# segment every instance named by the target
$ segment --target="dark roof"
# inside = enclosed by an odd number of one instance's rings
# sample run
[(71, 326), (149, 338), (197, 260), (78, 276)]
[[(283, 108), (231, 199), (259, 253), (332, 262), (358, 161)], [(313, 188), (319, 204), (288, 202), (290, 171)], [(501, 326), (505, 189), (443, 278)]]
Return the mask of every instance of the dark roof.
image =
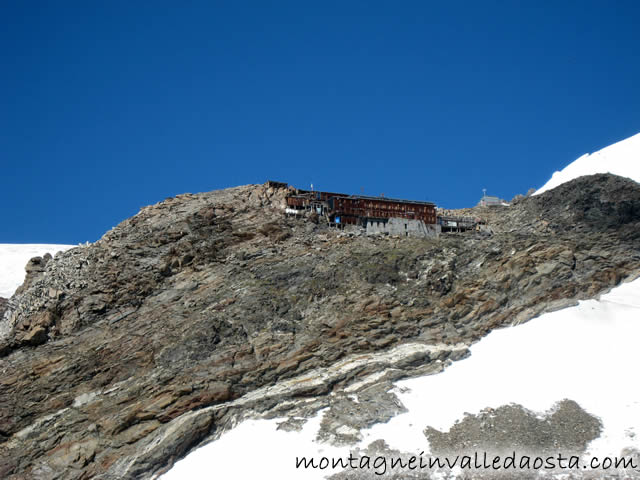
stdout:
[(351, 195), (342, 193), (319, 191), (314, 191), (297, 189), (299, 195), (291, 195), (294, 196), (301, 196), (309, 194), (322, 194), (327, 197), (334, 197), (356, 199), (373, 200), (394, 203), (401, 203), (430, 206), (435, 206), (435, 203), (426, 201), (421, 201), (401, 199), (379, 196)]
[(403, 203), (420, 205), (431, 206), (435, 206), (434, 202), (421, 201), (401, 199), (397, 199), (388, 197), (375, 196), (353, 195), (341, 195), (347, 198), (358, 199), (370, 200), (383, 201), (395, 203)]

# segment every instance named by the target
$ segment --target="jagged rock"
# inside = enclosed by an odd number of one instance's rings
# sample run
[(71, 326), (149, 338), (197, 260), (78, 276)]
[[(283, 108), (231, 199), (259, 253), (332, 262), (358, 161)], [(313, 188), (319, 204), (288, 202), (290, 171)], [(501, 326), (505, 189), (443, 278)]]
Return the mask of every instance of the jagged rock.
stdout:
[[(497, 327), (520, 323), (542, 313), (597, 295), (640, 273), (640, 186), (624, 178), (603, 175), (581, 178), (539, 196), (524, 198), (512, 207), (495, 207), (489, 220), (495, 235), (455, 234), (428, 239), (360, 236), (284, 216), (285, 189), (247, 186), (195, 195), (185, 194), (145, 208), (104, 235), (98, 242), (30, 263), (27, 281), (10, 301), (0, 326), (0, 351), (3, 374), (0, 380), (0, 477), (13, 478), (147, 478), (169, 467), (175, 460), (249, 416), (289, 416), (301, 419), (330, 404), (329, 393), (347, 391), (356, 394), (377, 383), (441, 370), (450, 362), (468, 354), (467, 346)], [(363, 411), (358, 414), (364, 425), (377, 416)], [(329, 435), (340, 429), (327, 426)]]
[(356, 396), (343, 395), (336, 398), (332, 398), (329, 404), (329, 409), (322, 419), (320, 430), (317, 436), (319, 441), (325, 441), (339, 445), (344, 444), (349, 445), (361, 440), (360, 430), (370, 427), (376, 423), (387, 421), (399, 413), (407, 412), (396, 395), (388, 391), (392, 386), (387, 382), (383, 382), (361, 389)]
[(41, 275), (45, 270), (46, 265), (52, 258), (51, 254), (47, 253), (42, 257), (35, 257), (29, 260), (25, 268), (26, 273), (25, 280), (21, 286), (17, 288), (16, 294), (19, 294), (27, 290)]

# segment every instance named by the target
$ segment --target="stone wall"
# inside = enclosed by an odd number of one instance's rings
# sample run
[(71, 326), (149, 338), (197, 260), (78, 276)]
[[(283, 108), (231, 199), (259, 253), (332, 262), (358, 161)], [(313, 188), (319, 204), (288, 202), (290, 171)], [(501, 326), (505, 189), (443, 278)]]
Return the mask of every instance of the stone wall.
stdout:
[(396, 236), (417, 237), (430, 237), (437, 236), (440, 232), (440, 225), (427, 225), (421, 220), (416, 220), (400, 218), (378, 219), (368, 217), (365, 221), (366, 234), (387, 234)]

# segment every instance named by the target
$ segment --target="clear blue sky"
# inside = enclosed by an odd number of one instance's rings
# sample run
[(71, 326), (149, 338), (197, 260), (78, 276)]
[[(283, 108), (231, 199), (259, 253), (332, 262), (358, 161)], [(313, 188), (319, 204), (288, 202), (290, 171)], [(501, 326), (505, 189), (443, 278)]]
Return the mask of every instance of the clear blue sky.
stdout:
[(640, 1), (305, 1), (235, 2), (202, 1), (2, 2), (0, 9), (0, 49), (2, 61), (0, 80), (0, 243), (19, 242), (74, 243), (97, 240), (103, 233), (144, 206), (183, 192), (198, 192), (275, 179), (306, 188), (311, 182), (319, 189), (430, 200), (449, 208), (475, 205), (484, 189), (507, 199), (541, 185), (556, 171), (580, 156), (640, 132)]

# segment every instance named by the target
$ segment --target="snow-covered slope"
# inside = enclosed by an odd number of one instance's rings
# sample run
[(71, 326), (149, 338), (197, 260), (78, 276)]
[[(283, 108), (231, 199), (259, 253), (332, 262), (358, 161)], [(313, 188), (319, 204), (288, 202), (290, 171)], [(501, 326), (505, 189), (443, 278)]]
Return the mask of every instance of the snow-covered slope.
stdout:
[(630, 178), (640, 183), (640, 133), (631, 137), (616, 143), (591, 154), (585, 154), (560, 171), (555, 172), (547, 183), (533, 194), (537, 195), (578, 177), (600, 173), (609, 173)]
[(54, 256), (56, 252), (66, 250), (74, 246), (68, 245), (42, 244), (0, 244), (0, 297), (9, 298), (23, 282), (25, 277), (25, 267), (28, 261), (33, 257), (45, 255), (47, 252)]
[[(376, 439), (383, 439), (393, 448), (416, 454), (429, 449), (422, 431), (427, 425), (446, 431), (467, 412), (476, 413), (487, 407), (495, 407), (516, 402), (533, 411), (545, 412), (556, 402), (566, 398), (576, 401), (588, 412), (601, 418), (605, 429), (600, 437), (591, 443), (588, 455), (619, 455), (624, 447), (640, 448), (640, 401), (637, 384), (633, 380), (640, 357), (636, 343), (640, 335), (640, 279), (620, 286), (597, 300), (582, 301), (578, 306), (543, 315), (523, 325), (494, 331), (471, 348), (472, 355), (467, 359), (456, 362), (442, 373), (399, 382), (395, 392), (409, 411), (367, 431), (359, 446), (363, 448)], [(330, 468), (324, 471), (295, 469), (295, 457), (304, 455), (311, 456), (346, 457), (350, 450), (316, 443), (314, 438), (319, 428), (322, 413), (309, 421), (301, 432), (276, 431), (278, 420), (249, 420), (222, 436), (219, 440), (201, 448), (176, 464), (162, 479), (208, 479), (214, 470), (220, 477), (300, 479), (321, 479), (332, 473)]]

